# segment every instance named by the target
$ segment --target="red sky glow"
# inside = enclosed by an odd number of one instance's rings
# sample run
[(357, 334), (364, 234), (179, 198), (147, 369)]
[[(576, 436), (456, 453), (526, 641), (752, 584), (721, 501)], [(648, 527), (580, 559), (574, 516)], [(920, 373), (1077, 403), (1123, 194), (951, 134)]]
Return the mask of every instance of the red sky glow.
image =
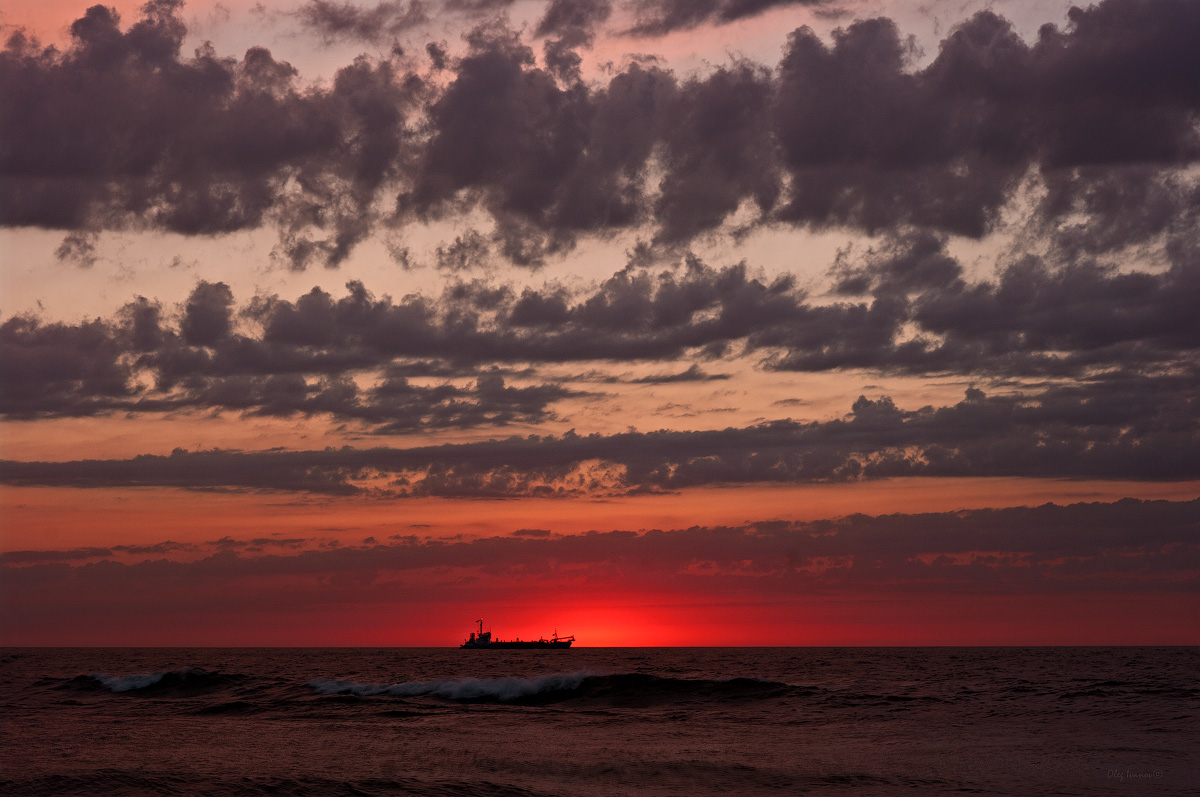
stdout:
[(821, 0), (688, 4), (651, 0), (216, 3), (170, 0), (90, 6), (58, 0), (5, 6), (0, 105), (0, 637), (9, 645), (452, 646), (481, 618), (502, 638), (574, 634), (581, 646), (1200, 644), (1200, 11), (1188, 0), (1103, 0), (1095, 4)]

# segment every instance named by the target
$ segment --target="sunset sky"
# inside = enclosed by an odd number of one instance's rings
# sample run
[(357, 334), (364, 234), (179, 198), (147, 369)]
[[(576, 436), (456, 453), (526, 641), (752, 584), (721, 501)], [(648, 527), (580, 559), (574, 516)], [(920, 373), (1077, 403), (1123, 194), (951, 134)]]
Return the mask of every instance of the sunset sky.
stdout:
[(1200, 3), (1190, 0), (1105, 0), (1092, 6), (1013, 0), (330, 0), (117, 3), (11, 0), (0, 13), (6, 47), (0, 59), (0, 640), (9, 645), (452, 645), (482, 616), (499, 637), (575, 634), (581, 645), (1200, 644)]

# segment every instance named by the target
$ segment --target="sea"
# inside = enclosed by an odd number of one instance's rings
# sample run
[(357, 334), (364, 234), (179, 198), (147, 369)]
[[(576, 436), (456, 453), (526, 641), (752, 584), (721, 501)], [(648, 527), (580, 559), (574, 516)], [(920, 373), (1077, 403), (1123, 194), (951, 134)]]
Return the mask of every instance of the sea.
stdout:
[(628, 795), (909, 794), (916, 792), (994, 795), (1195, 795), (1200, 793), (1200, 647), (934, 648), (575, 648), (559, 651), (426, 649), (117, 649), (0, 649), (0, 793), (26, 795), (477, 795), (513, 797)]

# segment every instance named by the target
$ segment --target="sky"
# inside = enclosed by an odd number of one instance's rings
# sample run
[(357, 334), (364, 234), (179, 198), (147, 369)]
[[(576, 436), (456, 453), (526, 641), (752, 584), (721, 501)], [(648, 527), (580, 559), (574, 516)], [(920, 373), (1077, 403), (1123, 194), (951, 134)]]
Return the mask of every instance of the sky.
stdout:
[(117, 3), (14, 0), (0, 15), (0, 638), (8, 645), (454, 645), (481, 619), (501, 638), (573, 633), (584, 646), (803, 645), (1200, 644), (1200, 4), (1190, 0), (1104, 0), (1091, 6), (1010, 0), (333, 0)]

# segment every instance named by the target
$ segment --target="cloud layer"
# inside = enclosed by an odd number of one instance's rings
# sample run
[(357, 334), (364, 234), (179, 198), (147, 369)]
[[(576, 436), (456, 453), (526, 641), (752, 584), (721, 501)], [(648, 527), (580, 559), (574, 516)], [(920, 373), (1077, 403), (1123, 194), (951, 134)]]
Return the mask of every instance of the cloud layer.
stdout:
[[(226, 284), (199, 281), (186, 300), (173, 307), (138, 297), (110, 318), (68, 324), (19, 315), (0, 322), (0, 413), (11, 419), (186, 411), (228, 411), (275, 417), (318, 416), (377, 433), (532, 423), (565, 417), (562, 402), (588, 394), (544, 373), (561, 363), (658, 365), (659, 375), (628, 378), (633, 385), (713, 379), (700, 364), (750, 362), (770, 371), (835, 372), (857, 369), (871, 374), (987, 380), (1007, 387), (1003, 394), (968, 393), (968, 403), (989, 408), (989, 423), (1006, 424), (1019, 417), (1026, 433), (1092, 445), (1121, 443), (1133, 456), (1124, 474), (1144, 473), (1142, 452), (1174, 450), (1158, 470), (1167, 478), (1185, 478), (1196, 446), (1200, 337), (1200, 250), (1179, 249), (1166, 270), (1124, 270), (1083, 257), (1060, 263), (1030, 256), (1005, 265), (994, 277), (970, 281), (938, 235), (912, 232), (834, 265), (828, 294), (802, 289), (788, 275), (767, 280), (742, 263), (717, 269), (690, 256), (671, 268), (630, 265), (595, 286), (570, 289), (554, 283), (518, 291), (500, 282), (451, 280), (441, 295), (376, 296), (355, 280), (339, 298), (317, 288), (293, 300), (265, 293), (239, 305)], [(845, 456), (896, 447), (882, 437)], [(906, 444), (927, 448), (932, 441), (910, 436)], [(1081, 475), (1093, 469), (1070, 467), (1061, 475)], [(578, 382), (620, 381), (583, 376)]]
[[(925, 53), (892, 18), (856, 19), (836, 0), (303, 0), (284, 12), (250, 11), (271, 34), (334, 47), (312, 60), (327, 67), (351, 46), (370, 51), (315, 79), (258, 45), (236, 54), (192, 42), (180, 0), (150, 0), (133, 19), (97, 4), (72, 22), (66, 43), (48, 48), (12, 28), (0, 54), (0, 223), (24, 251), (53, 250), (59, 278), (85, 277), (63, 299), (100, 317), (0, 316), (0, 417), (28, 461), (0, 460), (0, 483), (25, 519), (19, 550), (0, 551), (1, 634), (37, 642), (390, 642), (398, 611), (422, 615), (428, 641), (479, 605), (597, 607), (597, 624), (631, 606), (699, 606), (716, 628), (840, 626), (828, 639), (880, 642), (903, 637), (934, 641), (1179, 640), (1200, 579), (1200, 502), (1143, 501), (743, 523), (745, 496), (808, 494), (745, 485), (843, 485), (816, 494), (948, 509), (963, 479), (1001, 478), (1011, 495), (1115, 488), (1179, 495), (1200, 481), (1200, 4), (1192, 0), (1102, 0), (1026, 37), (996, 11), (956, 20)], [(108, 275), (111, 231), (135, 232), (133, 249), (228, 256), (221, 271), (155, 273), (167, 286), (108, 305), (138, 257)], [(678, 32), (758, 48), (770, 27), (782, 46), (777, 58), (732, 56), (683, 74), (667, 64), (695, 62)], [(362, 270), (303, 293), (296, 272), (316, 266)], [(235, 249), (274, 238), (270, 262), (239, 263)], [(1026, 638), (1021, 613), (1044, 603), (1058, 614)], [(190, 524), (176, 514), (181, 489), (213, 517)], [(629, 512), (652, 511), (662, 529), (619, 530)], [(78, 511), (98, 496), (111, 512), (80, 526)], [(47, 286), (35, 259), (12, 278)], [(844, 26), (821, 35), (800, 23), (817, 17)], [(515, 516), (509, 536), (471, 537)], [(565, 536), (584, 516), (602, 529)], [(599, 258), (623, 246), (626, 256), (605, 268)]]
[[(294, 68), (256, 46), (238, 60), (205, 48), (186, 58), (179, 0), (153, 0), (140, 20), (123, 28), (114, 12), (96, 5), (71, 26), (72, 42), (65, 50), (40, 47), (18, 32), (0, 55), (0, 122), (7, 132), (0, 144), (0, 223), (81, 233), (130, 228), (208, 235), (269, 226), (280, 231), (280, 256), (298, 269), (315, 262), (336, 266), (373, 231), (479, 210), (490, 219), (489, 243), (516, 264), (536, 265), (587, 236), (635, 230), (662, 244), (684, 243), (726, 225), (840, 226), (874, 233), (909, 228), (979, 238), (995, 228), (1003, 208), (1034, 184), (1034, 228), (1078, 249), (1112, 251), (1194, 231), (1199, 194), (1192, 172), (1200, 152), (1197, 130), (1200, 10), (1189, 0), (1111, 0), (1071, 13), (1067, 27), (1044, 26), (1033, 43), (1025, 43), (1002, 17), (983, 11), (948, 33), (931, 63), (915, 70), (901, 33), (890, 19), (857, 20), (824, 42), (806, 27), (794, 30), (778, 65), (735, 62), (684, 80), (662, 68), (634, 63), (597, 82), (581, 81), (576, 52), (610, 11), (604, 3), (552, 3), (534, 34), (549, 37), (542, 61), (520, 34), (493, 20), (466, 35), (466, 51), (456, 58), (434, 43), (427, 58), (357, 59), (326, 86), (305, 86)], [(301, 18), (327, 36), (383, 31), (423, 14), (419, 3), (382, 3), (375, 9), (314, 2), (301, 10)], [(658, 3), (641, 3), (640, 31), (653, 32), (757, 13), (777, 3)]]
[(748, 427), (706, 431), (629, 432), (612, 435), (535, 435), (467, 444), (445, 444), (420, 447), (257, 452), (176, 450), (170, 456), (142, 455), (132, 459), (55, 462), (0, 461), (0, 482), (25, 486), (114, 487), (156, 486), (294, 491), (347, 495), (475, 497), (565, 497), (671, 491), (703, 486), (755, 483), (817, 483), (914, 476), (1022, 476), (1026, 477), (1169, 480), (1200, 479), (1200, 450), (1194, 398), (1173, 397), (1169, 387), (1138, 384), (1124, 392), (1100, 391), (1094, 396), (1084, 387), (1049, 389), (1040, 395), (991, 397), (974, 388), (955, 406), (902, 410), (889, 398), (858, 398), (846, 418), (820, 422), (776, 421)]
[(872, 593), (1025, 594), (1132, 592), (1193, 593), (1200, 575), (1200, 503), (1124, 500), (1109, 504), (1080, 504), (873, 517), (862, 515), (817, 522), (772, 521), (736, 527), (696, 527), (668, 530), (590, 532), (582, 535), (524, 534), (454, 542), (397, 535), (383, 543), (316, 548), (302, 540), (221, 540), (194, 547), (202, 557), (178, 562), (169, 551), (129, 550), (130, 562), (113, 561), (109, 550), (25, 551), (6, 554), (1, 583), (6, 596), (23, 596), (6, 622), (18, 625), (60, 604), (99, 605), (116, 617), (152, 592), (174, 610), (221, 610), (222, 595), (307, 606), (310, 599), (296, 597), (317, 588), (350, 604), (389, 600), (423, 589), (425, 600), (444, 601), (498, 594), (516, 588), (535, 593), (540, 588), (645, 592), (665, 589), (712, 595), (743, 591), (773, 599), (837, 592), (859, 596)]

